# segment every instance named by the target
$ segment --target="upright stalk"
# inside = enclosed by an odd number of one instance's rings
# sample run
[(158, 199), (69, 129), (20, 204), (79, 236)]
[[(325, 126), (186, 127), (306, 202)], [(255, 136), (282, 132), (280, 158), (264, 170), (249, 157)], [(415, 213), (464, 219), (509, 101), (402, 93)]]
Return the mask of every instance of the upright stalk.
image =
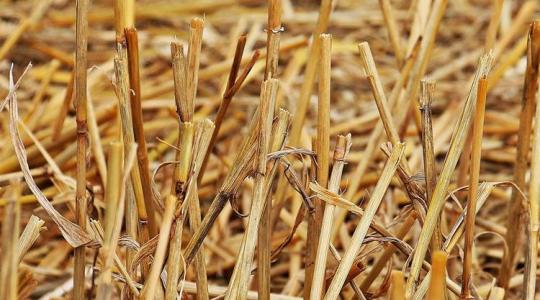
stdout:
[[(158, 234), (158, 229), (154, 205), (154, 201), (151, 184), (149, 164), (145, 137), (144, 134), (144, 126), (141, 102), (141, 87), (140, 82), (139, 59), (138, 36), (135, 28), (126, 28), (125, 35), (127, 44), (128, 60), (129, 80), (131, 92), (130, 97), (131, 112), (135, 141), (138, 145), (137, 152), (137, 158), (139, 165), (140, 175), (145, 206), (148, 217), (148, 222), (149, 238), (153, 237)], [(147, 220), (140, 220), (141, 223)]]
[[(435, 83), (430, 81), (423, 81), (421, 82), (420, 105), (422, 120), (421, 125), (422, 129), (422, 133), (421, 137), (422, 141), (422, 148), (424, 171), (426, 186), (426, 201), (429, 205), (437, 180), (435, 157), (434, 150), (433, 139), (432, 116), (431, 105), (435, 88)], [(440, 250), (442, 245), (441, 237), (442, 237), (440, 225), (440, 219), (439, 217), (431, 243), (431, 247), (432, 251)]]
[(426, 300), (437, 300), (444, 299), (444, 296), (446, 288), (446, 264), (448, 255), (446, 252), (438, 250), (434, 252), (432, 256), (432, 273), (429, 288), (427, 293)]
[(275, 99), (277, 94), (278, 82), (276, 79), (269, 79), (263, 83), (261, 91), (261, 103), (259, 107), (259, 126), (257, 143), (258, 147), (256, 158), (257, 165), (255, 175), (255, 184), (253, 192), (253, 199), (248, 224), (243, 238), (238, 257), (232, 276), (230, 280), (225, 299), (246, 299), (248, 290), (248, 286), (247, 282), (251, 271), (251, 266), (255, 250), (256, 240), (257, 233), (267, 197), (265, 188), (267, 184), (267, 170), (266, 165), (269, 146), (270, 132), (272, 123)]
[[(321, 230), (319, 238), (318, 247), (315, 263), (315, 267), (312, 285), (311, 299), (321, 299), (323, 292), (325, 271), (326, 271), (327, 258), (331, 242), (330, 240), (335, 206), (329, 203), (324, 203), (324, 212), (321, 226)], [(344, 166), (345, 166), (345, 159), (351, 147), (351, 135), (349, 134), (346, 136), (339, 135), (337, 141), (333, 156), (334, 163), (329, 184), (329, 191), (335, 193), (339, 193), (339, 187)]]
[(485, 108), (487, 89), (487, 78), (482, 78), (479, 82), (477, 96), (477, 105), (473, 124), (471, 160), (469, 183), (469, 190), (467, 208), (468, 213), (466, 216), (465, 241), (465, 246), (463, 266), (462, 293), (461, 295), (462, 299), (472, 299), (470, 291), (472, 260), (472, 250), (474, 235), (475, 218), (476, 204), (478, 188), (480, 168), (481, 152), (483, 128)]
[(528, 233), (526, 262), (525, 267), (524, 292), (523, 299), (536, 299), (536, 293), (537, 268), (538, 254), (538, 242), (540, 222), (540, 137), (540, 105), (537, 104), (540, 99), (540, 93), (537, 92), (536, 98), (537, 102), (536, 112), (534, 124), (533, 147), (532, 153), (529, 189), (529, 222)]
[[(270, 196), (267, 200), (263, 210), (258, 235), (257, 260), (257, 277), (258, 299), (265, 300), (270, 300), (270, 288), (271, 250), (272, 246), (271, 241), (271, 217), (272, 201)], [(281, 0), (270, 0), (268, 7), (267, 42), (267, 51), (265, 75), (264, 76), (265, 80), (272, 78), (277, 78), (279, 55), (279, 46), (281, 31)], [(278, 108), (274, 106), (269, 109), (275, 110)]]
[[(88, 5), (88, 0), (76, 0), (76, 43), (75, 80), (74, 78), (76, 111), (77, 137), (76, 203), (76, 221), (82, 230), (86, 230), (87, 212), (86, 185), (87, 158), (86, 156), (88, 135), (87, 128), (87, 44), (88, 19), (87, 21)], [(86, 250), (84, 244), (82, 246), (75, 248), (74, 269), (74, 278), (73, 299), (85, 299), (85, 266)]]
[(390, 294), (389, 299), (392, 300), (405, 300), (405, 282), (403, 272), (395, 270), (392, 270), (391, 277), (391, 284), (389, 294)]
[[(319, 66), (319, 92), (317, 118), (317, 134), (315, 146), (315, 150), (317, 157), (317, 167), (316, 180), (321, 186), (326, 187), (328, 183), (329, 163), (329, 154), (330, 102), (330, 82), (331, 60), (331, 35), (327, 34), (320, 34), (317, 39), (318, 48), (319, 52), (318, 56)], [(314, 199), (314, 212), (308, 215), (308, 234), (306, 244), (306, 274), (304, 296), (306, 298), (311, 298), (312, 288), (312, 282), (315, 269), (315, 264), (323, 214), (323, 202), (319, 199)], [(296, 114), (293, 124), (293, 131), (295, 122), (298, 117)]]
[[(538, 86), (538, 79), (540, 59), (540, 21), (533, 22), (529, 29), (528, 40), (527, 63), (525, 74), (523, 91), (521, 112), (519, 117), (520, 123), (518, 133), (518, 140), (516, 157), (514, 169), (513, 181), (520, 190), (526, 190), (525, 177), (527, 172), (529, 160), (530, 141), (532, 130), (532, 121), (536, 105), (535, 96)], [(511, 198), (508, 204), (508, 209), (507, 230), (505, 238), (508, 246), (503, 256), (501, 267), (497, 280), (498, 286), (507, 290), (510, 279), (514, 272), (516, 261), (519, 256), (523, 238), (522, 232), (524, 227), (525, 210), (524, 203), (520, 198), (519, 190), (513, 189)]]

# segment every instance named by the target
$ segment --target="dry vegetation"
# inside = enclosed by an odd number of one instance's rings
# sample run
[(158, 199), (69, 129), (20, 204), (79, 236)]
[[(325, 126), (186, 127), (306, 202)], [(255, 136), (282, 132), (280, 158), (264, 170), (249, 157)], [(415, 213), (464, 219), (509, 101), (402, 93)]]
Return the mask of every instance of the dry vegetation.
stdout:
[(302, 299), (536, 299), (540, 210), (540, 110), (538, 89), (540, 58), (540, 4), (535, 0), (358, 0), (212, 0), (113, 0), (0, 0), (0, 299)]

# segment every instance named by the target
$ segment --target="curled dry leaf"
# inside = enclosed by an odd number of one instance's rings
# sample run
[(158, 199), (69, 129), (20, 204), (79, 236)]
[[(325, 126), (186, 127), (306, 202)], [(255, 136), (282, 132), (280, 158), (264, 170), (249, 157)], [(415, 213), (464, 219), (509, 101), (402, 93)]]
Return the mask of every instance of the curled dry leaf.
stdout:
[(9, 107), (9, 132), (14, 150), (25, 180), (29, 188), (35, 196), (39, 203), (51, 218), (58, 226), (65, 240), (73, 247), (77, 247), (93, 243), (92, 238), (77, 225), (73, 223), (60, 214), (52, 205), (47, 198), (39, 188), (32, 177), (25, 150), (25, 147), (20, 136), (17, 125), (19, 121), (18, 109), (17, 104), (16, 87), (13, 81), (13, 74), (11, 70), (10, 75), (8, 100)]

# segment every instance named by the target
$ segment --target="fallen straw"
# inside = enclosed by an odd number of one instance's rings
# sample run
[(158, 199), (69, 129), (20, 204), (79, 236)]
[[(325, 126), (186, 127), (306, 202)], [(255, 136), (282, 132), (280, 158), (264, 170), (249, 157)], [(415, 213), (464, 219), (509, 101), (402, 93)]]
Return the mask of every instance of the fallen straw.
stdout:
[[(249, 1), (188, 0), (178, 3), (127, 0), (101, 1), (0, 0), (0, 68), (7, 73), (0, 77), (0, 183), (1, 236), (0, 299), (36, 298), (127, 299), (301, 299), (462, 299), (536, 298), (539, 214), (539, 147), (538, 66), (540, 62), (539, 21), (531, 23), (539, 7), (537, 1), (464, 1), (432, 0), (377, 0), (355, 5), (347, 1), (323, 0), (316, 4), (291, 0)], [(491, 99), (485, 111), (485, 94)]]
[(89, 244), (92, 240), (81, 228), (67, 219), (58, 212), (49, 201), (43, 192), (40, 190), (31, 174), (28, 162), (28, 156), (18, 130), (18, 125), (19, 120), (16, 90), (17, 86), (14, 82), (13, 77), (13, 72), (10, 73), (9, 92), (6, 100), (9, 105), (9, 133), (16, 157), (15, 160), (19, 165), (26, 183), (38, 202), (59, 228), (65, 240), (73, 247), (79, 247), (82, 245)]
[(388, 35), (392, 46), (398, 67), (403, 66), (405, 54), (403, 50), (401, 37), (398, 29), (396, 19), (391, 4), (389, 0), (379, 0), (379, 5), (381, 9), (383, 15), (384, 21), (388, 31)]
[[(5, 40), (0, 48), (0, 61), (4, 60), (10, 51), (17, 43), (25, 31), (36, 25), (44, 15), (49, 7), (53, 1), (51, 0), (38, 1), (38, 5), (34, 9), (32, 13), (29, 17), (24, 18), (18, 25), (16, 29)], [(81, 9), (86, 10), (85, 1), (78, 1), (77, 4), (82, 4)], [(76, 19), (77, 23), (82, 20), (81, 18), (87, 19), (78, 13)]]

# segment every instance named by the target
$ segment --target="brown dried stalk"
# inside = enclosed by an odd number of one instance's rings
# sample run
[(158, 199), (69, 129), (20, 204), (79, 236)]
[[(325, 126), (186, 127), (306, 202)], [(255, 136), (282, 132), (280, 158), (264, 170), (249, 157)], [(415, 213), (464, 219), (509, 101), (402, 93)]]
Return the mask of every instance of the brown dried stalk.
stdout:
[(392, 153), (384, 168), (379, 180), (376, 185), (364, 214), (354, 233), (351, 241), (351, 245), (346, 251), (337, 269), (333, 279), (328, 288), (328, 291), (324, 299), (329, 300), (337, 299), (351, 267), (366, 235), (373, 218), (380, 204), (392, 178), (396, 170), (404, 150), (404, 144), (396, 144), (393, 148)]
[[(531, 168), (530, 173), (529, 192), (528, 196), (529, 200), (529, 225), (526, 231), (528, 236), (527, 243), (527, 254), (525, 264), (525, 277), (523, 283), (524, 299), (532, 299), (536, 297), (536, 289), (538, 250), (538, 241), (540, 222), (540, 160), (540, 105), (538, 105), (540, 98), (540, 93), (537, 92), (536, 99), (537, 105), (536, 109), (532, 142)], [(540, 25), (540, 22), (534, 23)]]
[[(429, 205), (437, 180), (435, 157), (434, 151), (433, 140), (432, 115), (431, 105), (435, 88), (435, 82), (423, 80), (421, 83), (420, 102), (420, 107), (422, 118), (422, 132), (421, 136), (422, 140), (422, 148), (424, 171), (426, 186), (425, 190), (426, 192), (426, 203)], [(432, 240), (432, 251), (439, 250), (441, 249), (442, 241), (441, 239), (442, 235), (440, 227), (440, 220), (438, 220)]]
[(139, 170), (142, 189), (144, 197), (145, 209), (147, 213), (148, 220), (149, 238), (154, 237), (158, 232), (157, 222), (155, 213), (153, 192), (152, 192), (149, 165), (144, 129), (141, 102), (141, 91), (139, 65), (139, 53), (137, 32), (135, 28), (126, 28), (125, 35), (127, 44), (129, 80), (129, 85), (132, 93), (129, 93), (130, 97), (131, 116), (132, 118), (135, 141), (138, 145), (137, 152), (137, 159), (139, 163)]
[[(530, 25), (528, 37), (527, 64), (525, 73), (521, 112), (519, 118), (520, 122), (519, 125), (517, 151), (515, 160), (513, 181), (520, 190), (525, 190), (525, 176), (529, 162), (528, 158), (530, 146), (530, 138), (532, 130), (532, 121), (536, 105), (535, 100), (535, 95), (538, 85), (538, 71), (540, 63), (540, 22), (536, 21)], [(518, 190), (512, 190), (512, 195), (508, 205), (508, 213), (507, 228), (513, 228), (507, 231), (505, 239), (508, 246), (508, 251), (505, 251), (497, 280), (497, 285), (507, 290), (509, 281), (512, 276), (517, 258), (516, 254), (520, 252), (523, 236), (522, 234), (524, 222), (525, 212), (524, 202), (520, 201)]]
[(171, 194), (175, 195), (177, 203), (176, 207), (181, 206), (177, 212), (173, 230), (173, 236), (170, 242), (168, 255), (167, 276), (165, 295), (165, 300), (172, 300), (177, 298), (178, 292), (178, 282), (181, 270), (181, 248), (183, 227), (187, 208), (187, 205), (183, 205), (189, 174), (191, 168), (193, 139), (193, 124), (189, 122), (184, 122), (180, 124), (177, 147), (181, 150), (177, 152), (176, 160), (179, 162), (175, 168)]
[[(469, 192), (468, 197), (467, 210), (471, 212), (476, 211), (476, 199), (478, 188), (480, 168), (482, 141), (483, 128), (487, 90), (487, 79), (483, 78), (479, 80), (478, 86), (476, 110), (473, 123), (471, 160), (469, 184)], [(462, 289), (461, 298), (466, 299), (471, 298), (470, 290), (472, 261), (472, 248), (474, 240), (475, 214), (471, 213), (467, 215), (465, 234), (465, 245), (463, 265)]]
[[(269, 151), (272, 153), (282, 150), (285, 145), (285, 140), (287, 136), (287, 132), (290, 122), (290, 114), (287, 110), (280, 109), (277, 118), (277, 122), (275, 126), (275, 131), (273, 130)], [(278, 161), (275, 161), (272, 165), (266, 182), (265, 193), (267, 195), (266, 204), (263, 214), (261, 218), (267, 218), (259, 226), (266, 226), (268, 231), (271, 230), (270, 224), (271, 218), (270, 211), (272, 190), (275, 177), (280, 169)], [(267, 290), (262, 293), (269, 297), (270, 297), (270, 281), (271, 261), (274, 256), (272, 249), (271, 233), (268, 232), (268, 250), (258, 252), (257, 255), (258, 262), (261, 260), (265, 260), (266, 264), (258, 263), (258, 267), (257, 272), (261, 266), (264, 269), (261, 271), (267, 279), (263, 279), (268, 286), (264, 288)], [(258, 249), (265, 245), (258, 244)], [(267, 159), (271, 159), (268, 155)], [(261, 292), (259, 288), (258, 293)]]
[[(213, 132), (208, 151), (205, 157), (200, 174), (199, 181), (202, 180), (210, 155), (212, 152), (217, 141), (218, 136), (221, 129), (221, 126), (233, 97), (236, 93), (247, 76), (249, 72), (257, 60), (259, 55), (258, 51), (254, 52), (254, 55), (244, 70), (241, 76), (237, 78), (239, 69), (240, 69), (243, 53), (246, 41), (246, 37), (245, 35), (238, 38), (237, 44), (226, 87), (214, 121), (215, 125), (215, 129)], [(236, 85), (236, 90), (232, 90)]]
[[(87, 164), (87, 142), (88, 138), (87, 127), (87, 66), (88, 22), (87, 18), (88, 8), (88, 0), (77, 0), (76, 5), (76, 41), (75, 64), (75, 77), (74, 82), (76, 115), (77, 131), (77, 164), (76, 179), (77, 183), (76, 190), (76, 221), (83, 231), (86, 230), (87, 216), (86, 180)], [(82, 300), (85, 296), (85, 270), (86, 250), (84, 245), (75, 249), (74, 274), (74, 281), (73, 298)]]
[[(175, 96), (178, 114), (181, 122), (192, 122), (194, 111), (194, 104), (197, 92), (199, 64), (202, 42), (202, 37), (204, 25), (204, 21), (199, 18), (194, 18), (191, 22), (187, 62), (183, 55), (183, 51), (181, 47), (176, 47), (172, 44), (173, 63), (175, 78)], [(189, 184), (188, 189), (189, 196), (186, 197), (189, 216), (190, 229), (195, 232), (201, 225), (201, 215), (199, 201), (196, 195), (197, 185), (197, 179), (202, 162), (197, 160), (204, 159), (211, 137), (214, 126), (210, 121), (205, 122), (200, 122), (196, 124), (194, 153), (198, 154), (198, 150), (205, 154), (201, 158), (195, 157), (195, 162), (196, 174)], [(197, 288), (198, 288), (197, 299), (208, 299), (206, 267), (204, 251), (198, 251), (195, 257), (195, 264)], [(170, 296), (173, 291), (169, 291)]]
[(279, 55), (279, 50), (280, 34), (283, 29), (281, 23), (281, 5), (282, 0), (270, 0), (268, 6), (268, 22), (266, 30), (267, 32), (267, 52), (265, 74), (264, 80), (271, 78), (276, 78), (277, 74)]

